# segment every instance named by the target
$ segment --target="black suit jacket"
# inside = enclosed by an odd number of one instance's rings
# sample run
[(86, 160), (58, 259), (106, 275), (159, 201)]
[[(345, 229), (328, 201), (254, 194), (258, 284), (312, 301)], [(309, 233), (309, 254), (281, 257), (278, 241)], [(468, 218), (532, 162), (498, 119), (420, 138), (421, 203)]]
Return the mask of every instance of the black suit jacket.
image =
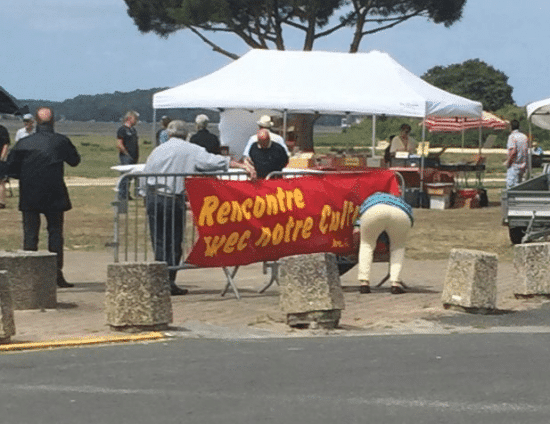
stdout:
[(210, 133), (207, 129), (201, 129), (189, 139), (190, 142), (198, 145), (203, 147), (210, 153), (217, 154), (221, 154), (221, 149), (220, 142), (218, 138), (215, 134)]
[(66, 211), (72, 208), (64, 179), (64, 162), (74, 167), (80, 163), (80, 156), (71, 141), (66, 136), (55, 133), (49, 125), (39, 125), (35, 133), (18, 141), (9, 153), (7, 162), (9, 176), (20, 180), (20, 193), (19, 210), (24, 211), (50, 212), (59, 211)]

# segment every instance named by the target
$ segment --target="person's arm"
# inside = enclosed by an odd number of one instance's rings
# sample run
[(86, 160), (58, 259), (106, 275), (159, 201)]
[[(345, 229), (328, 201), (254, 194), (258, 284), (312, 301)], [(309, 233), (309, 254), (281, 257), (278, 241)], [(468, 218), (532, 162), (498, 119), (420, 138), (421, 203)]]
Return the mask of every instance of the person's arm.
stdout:
[(8, 149), (8, 144), (4, 144), (0, 153), (0, 161), (5, 161), (6, 157), (7, 159)]
[(130, 155), (125, 147), (123, 139), (119, 138), (117, 140), (117, 148), (120, 153), (126, 155)]
[(249, 156), (250, 149), (253, 143), (255, 142), (254, 137), (255, 136), (251, 136), (248, 141), (243, 151), (243, 155), (242, 153), (243, 158), (245, 158)]
[(516, 150), (515, 146), (508, 148), (507, 153), (507, 158), (505, 162), (504, 163), (505, 167), (508, 168), (510, 167), (517, 154), (517, 150)]
[(257, 175), (256, 176), (256, 171), (249, 158), (247, 157), (242, 163), (231, 159), (229, 163), (229, 167), (232, 168), (237, 168), (245, 170), (251, 179), (256, 179)]
[(21, 151), (17, 149), (17, 144), (9, 153), (5, 164), (7, 164), (7, 168), (6, 172), (9, 177), (18, 179), (20, 178), (22, 163), (23, 159)]
[(281, 153), (281, 157), (280, 162), (281, 166), (281, 170), (287, 166), (289, 162), (289, 155), (287, 151), (285, 149), (285, 151)]
[(66, 155), (65, 162), (71, 166), (73, 167), (77, 166), (80, 162), (81, 158), (76, 148), (71, 141), (67, 137)]

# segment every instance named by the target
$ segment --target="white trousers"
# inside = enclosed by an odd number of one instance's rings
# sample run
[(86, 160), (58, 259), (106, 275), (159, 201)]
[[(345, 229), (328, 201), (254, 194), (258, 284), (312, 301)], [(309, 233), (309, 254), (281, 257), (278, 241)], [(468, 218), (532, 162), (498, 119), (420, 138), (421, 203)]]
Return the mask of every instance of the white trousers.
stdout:
[(358, 280), (363, 280), (370, 281), (371, 267), (373, 260), (373, 256), (378, 238), (382, 232), (386, 231), (390, 240), (390, 282), (395, 283), (400, 281), (399, 277), (402, 269), (405, 255), (405, 247), (408, 234), (411, 228), (411, 221), (407, 213), (397, 207), (384, 204), (379, 204), (367, 209), (360, 219), (360, 239), (358, 273)]

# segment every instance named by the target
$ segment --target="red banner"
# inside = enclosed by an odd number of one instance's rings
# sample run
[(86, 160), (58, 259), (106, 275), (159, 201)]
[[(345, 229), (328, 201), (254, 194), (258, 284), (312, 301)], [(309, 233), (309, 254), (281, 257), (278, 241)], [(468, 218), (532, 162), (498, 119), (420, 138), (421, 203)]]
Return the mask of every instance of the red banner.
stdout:
[(198, 231), (199, 238), (185, 262), (202, 267), (216, 267), (244, 265), (256, 262), (276, 260), (289, 255), (323, 252), (331, 252), (341, 255), (354, 253), (352, 247), (352, 229), (362, 203), (368, 196), (379, 191), (399, 194), (397, 179), (394, 173), (388, 170), (376, 170), (336, 174), (310, 175), (283, 179), (248, 181), (230, 181), (207, 177), (195, 177), (186, 179), (186, 190)]

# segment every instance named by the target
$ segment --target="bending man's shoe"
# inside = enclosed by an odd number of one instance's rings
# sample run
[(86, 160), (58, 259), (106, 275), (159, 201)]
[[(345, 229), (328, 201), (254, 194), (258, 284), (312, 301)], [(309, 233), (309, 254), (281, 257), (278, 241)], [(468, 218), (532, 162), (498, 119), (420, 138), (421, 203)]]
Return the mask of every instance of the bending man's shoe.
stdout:
[(175, 283), (171, 283), (170, 285), (171, 295), (174, 296), (185, 295), (189, 292), (188, 291), (187, 289), (183, 289), (177, 286)]
[(402, 294), (406, 292), (401, 286), (397, 285), (392, 285), (390, 290), (392, 294)]
[(361, 284), (359, 288), (359, 292), (362, 294), (366, 294), (371, 293), (370, 286), (368, 282), (366, 280), (365, 282), (361, 281)]

